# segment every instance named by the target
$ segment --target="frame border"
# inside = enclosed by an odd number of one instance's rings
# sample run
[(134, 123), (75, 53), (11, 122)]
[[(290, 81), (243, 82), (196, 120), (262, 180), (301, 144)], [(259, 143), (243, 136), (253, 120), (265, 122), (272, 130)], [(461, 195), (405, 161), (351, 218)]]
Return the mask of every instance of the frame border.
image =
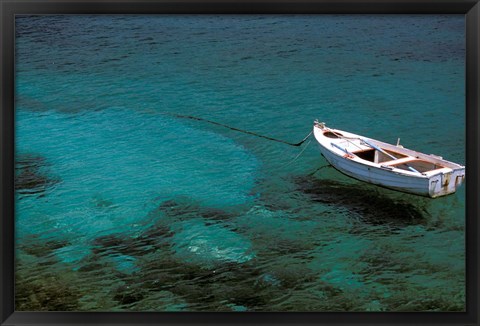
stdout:
[[(479, 325), (478, 311), (480, 311), (478, 274), (479, 270), (478, 237), (480, 233), (478, 218), (480, 209), (479, 190), (480, 133), (479, 98), (480, 7), (479, 0), (304, 0), (297, 2), (293, 0), (248, 0), (244, 1), (238, 0), (99, 0), (71, 0), (0, 0), (0, 76), (0, 212), (0, 325), (10, 326), (17, 325), (136, 325), (140, 324), (183, 325), (275, 324), (280, 325), (316, 324), (331, 325)], [(302, 313), (286, 312), (279, 313), (269, 312), (212, 313), (130, 312), (15, 312), (14, 306), (14, 114), (15, 82), (14, 78), (15, 14), (203, 14), (214, 14), (466, 14), (466, 162), (469, 180), (466, 184), (466, 290), (466, 312), (410, 313), (383, 312), (367, 313), (353, 312), (349, 313), (323, 312)]]

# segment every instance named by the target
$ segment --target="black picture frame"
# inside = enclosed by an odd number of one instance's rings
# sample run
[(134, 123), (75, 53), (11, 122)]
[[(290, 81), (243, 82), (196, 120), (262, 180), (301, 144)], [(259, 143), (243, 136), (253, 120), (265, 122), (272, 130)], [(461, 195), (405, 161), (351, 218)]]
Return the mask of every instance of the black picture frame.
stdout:
[[(1, 51), (0, 76), (1, 102), (0, 181), (1, 237), (0, 300), (0, 321), (1, 325), (134, 325), (148, 324), (171, 325), (196, 324), (200, 325), (263, 324), (288, 325), (331, 325), (429, 325), (479, 325), (478, 313), (480, 309), (478, 273), (479, 269), (478, 237), (480, 233), (478, 220), (480, 203), (479, 194), (480, 123), (479, 116), (479, 57), (480, 5), (477, 0), (306, 0), (299, 1), (289, 0), (145, 0), (141, 1), (127, 0), (120, 1), (100, 0), (67, 1), (63, 0), (0, 0), (1, 34), (0, 43)], [(15, 89), (14, 78), (14, 20), (16, 14), (127, 14), (139, 14), (172, 13), (195, 14), (211, 13), (238, 14), (320, 14), (342, 13), (355, 14), (465, 14), (466, 27), (466, 163), (468, 178), (466, 185), (466, 255), (467, 301), (466, 312), (404, 313), (264, 313), (168, 313), (46, 312), (15, 312), (14, 307), (14, 96)]]

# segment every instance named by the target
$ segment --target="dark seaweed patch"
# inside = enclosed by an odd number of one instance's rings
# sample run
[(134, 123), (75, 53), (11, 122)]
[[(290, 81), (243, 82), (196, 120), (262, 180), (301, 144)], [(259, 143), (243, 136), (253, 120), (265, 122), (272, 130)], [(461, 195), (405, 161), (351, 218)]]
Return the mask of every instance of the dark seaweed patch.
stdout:
[(127, 241), (120, 236), (116, 235), (105, 235), (107, 236), (102, 236), (95, 239), (92, 244), (94, 249), (92, 251), (96, 254), (101, 253), (107, 251), (119, 252), (123, 252), (126, 248)]
[(27, 236), (21, 239), (18, 244), (18, 248), (28, 254), (38, 257), (45, 257), (50, 255), (54, 250), (62, 248), (70, 245), (70, 242), (64, 239), (43, 239), (36, 235), (30, 235), (32, 236)]
[(235, 304), (243, 306), (249, 310), (265, 307), (270, 299), (266, 292), (260, 293), (255, 285), (255, 281), (262, 272), (253, 266), (248, 264), (243, 265), (228, 263), (214, 269), (202, 267), (176, 260), (166, 252), (164, 257), (158, 257), (154, 260), (143, 260), (142, 275), (138, 275), (142, 280), (142, 288), (147, 291), (169, 291), (189, 303), (191, 311), (229, 311), (233, 309), (227, 304)]
[(300, 286), (304, 287), (317, 279), (318, 275), (317, 275), (303, 265), (289, 265), (291, 266), (286, 266), (273, 272), (275, 279), (279, 280), (279, 284), (282, 288), (287, 289), (292, 289), (297, 288)]
[[(237, 309), (252, 311), (264, 311), (268, 309), (272, 302), (284, 296), (286, 290), (296, 289), (307, 287), (319, 276), (302, 264), (287, 266), (273, 266), (266, 268), (258, 266), (257, 262), (249, 262), (244, 264), (226, 263), (220, 266), (210, 267), (200, 266), (176, 259), (169, 250), (151, 252), (137, 261), (140, 272), (129, 275), (117, 275), (125, 284), (111, 292), (113, 299), (123, 305), (128, 305), (130, 310), (141, 306), (143, 301), (148, 299), (148, 293), (167, 291), (189, 304), (189, 311), (229, 311)], [(105, 236), (94, 240), (97, 248), (109, 248), (109, 253), (120, 250), (127, 255), (124, 248), (133, 246), (131, 241), (139, 241), (139, 238), (133, 240), (129, 239), (124, 240), (119, 234), (111, 236)], [(91, 265), (88, 270), (95, 268), (93, 260)], [(292, 310), (302, 308), (295, 305)]]
[(311, 250), (315, 248), (315, 244), (307, 242), (303, 242), (298, 240), (294, 240), (282, 238), (278, 238), (272, 239), (272, 243), (270, 244), (269, 249), (279, 255), (306, 254)]
[[(359, 271), (365, 281), (374, 281), (381, 284), (392, 285), (397, 285), (399, 281), (398, 277), (392, 277), (391, 272), (395, 275), (413, 275), (424, 274), (433, 275), (441, 272), (445, 270), (445, 267), (441, 265), (436, 265), (422, 259), (421, 255), (416, 255), (416, 259), (410, 260), (406, 260), (403, 256), (398, 253), (398, 249), (392, 247), (388, 245), (376, 245), (376, 247), (368, 250), (358, 259), (367, 265)], [(407, 251), (404, 248), (402, 252)]]
[(465, 295), (464, 291), (457, 293), (445, 294), (441, 291), (437, 289), (426, 289), (428, 290), (417, 289), (407, 290), (404, 288), (398, 292), (398, 293), (383, 300), (383, 303), (386, 311), (407, 312), (424, 312), (428, 311), (445, 312), (457, 312), (466, 311), (465, 300), (464, 301)]
[(227, 221), (234, 217), (234, 215), (228, 212), (218, 209), (210, 207), (205, 207), (187, 197), (177, 197), (177, 198), (165, 201), (158, 206), (158, 208), (151, 212), (151, 216), (155, 217), (157, 216), (164, 215), (165, 217), (179, 221), (187, 220), (200, 217), (212, 221)]
[(43, 170), (47, 164), (43, 157), (29, 154), (24, 154), (16, 157), (15, 168), (15, 189), (17, 193), (24, 195), (32, 195), (36, 194), (38, 195), (42, 194), (50, 187), (59, 182), (59, 180), (48, 176)]
[(104, 272), (102, 270), (105, 266), (106, 265), (96, 262), (91, 262), (93, 263), (88, 263), (84, 265), (77, 270), (80, 272), (92, 272), (100, 274)]
[(145, 294), (140, 288), (127, 285), (125, 285), (117, 288), (114, 292), (114, 294), (113, 299), (123, 305), (127, 305), (135, 303), (142, 300), (144, 298)]
[(142, 268), (145, 274), (140, 276), (145, 290), (150, 291), (166, 290), (188, 302), (192, 311), (216, 311), (233, 309), (231, 305), (236, 305), (250, 311), (267, 311), (271, 302), (284, 295), (286, 290), (291, 290), (306, 287), (317, 279), (318, 275), (304, 265), (300, 264), (289, 266), (278, 266), (265, 269), (253, 263), (240, 264), (228, 263), (214, 269), (197, 266), (176, 260), (170, 256), (170, 258), (144, 261)]
[(169, 238), (173, 236), (173, 232), (167, 226), (159, 224), (156, 224), (145, 232), (143, 233), (139, 239), (140, 242), (147, 244), (153, 244), (157, 243), (158, 239), (167, 238)]
[[(223, 306), (222, 308), (221, 303), (227, 303), (228, 302), (243, 306), (250, 310), (258, 309), (267, 305), (269, 298), (266, 292), (261, 292), (255, 285), (254, 281), (257, 273), (251, 274), (247, 270), (243, 271), (237, 268), (233, 269), (222, 269), (218, 270), (200, 271), (183, 278), (169, 290), (191, 303), (201, 303), (210, 310), (230, 310)], [(189, 274), (183, 274), (185, 277)]]
[(169, 244), (165, 242), (165, 238), (170, 237), (171, 233), (169, 229), (163, 226), (155, 226), (136, 238), (132, 238), (121, 234), (116, 234), (101, 236), (93, 240), (92, 245), (92, 250), (94, 254), (106, 254), (119, 253), (131, 256), (142, 256), (157, 250), (162, 249), (169, 248)]

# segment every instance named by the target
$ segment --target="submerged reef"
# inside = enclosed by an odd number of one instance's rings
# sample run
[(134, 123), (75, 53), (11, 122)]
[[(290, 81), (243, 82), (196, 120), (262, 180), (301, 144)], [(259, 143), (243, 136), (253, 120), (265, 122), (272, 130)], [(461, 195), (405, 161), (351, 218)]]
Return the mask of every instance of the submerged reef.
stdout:
[[(410, 300), (416, 295), (401, 289), (391, 291), (403, 279), (388, 274), (418, 274), (418, 269), (446, 274), (436, 265), (422, 260), (421, 255), (411, 262), (404, 261), (400, 254), (384, 256), (384, 252), (397, 253), (392, 248), (383, 246), (375, 250), (359, 251), (358, 262), (351, 270), (330, 261), (332, 257), (348, 257), (332, 251), (351, 248), (348, 244), (344, 247), (333, 237), (317, 237), (316, 228), (326, 226), (317, 219), (294, 218), (289, 210), (270, 210), (259, 204), (244, 211), (234, 209), (226, 211), (216, 208), (205, 207), (187, 197), (178, 197), (161, 203), (146, 216), (144, 227), (131, 234), (122, 232), (100, 235), (84, 244), (90, 253), (79, 261), (69, 265), (56, 259), (57, 249), (70, 246), (68, 241), (47, 239), (31, 236), (20, 248), (26, 255), (26, 262), (20, 264), (16, 298), (18, 310), (81, 311), (113, 310), (118, 311), (426, 311), (435, 310), (462, 311), (461, 295), (451, 300), (430, 289), (418, 285), (419, 300)], [(423, 223), (425, 214), (422, 209), (400, 198), (391, 198), (384, 194), (368, 192), (353, 185), (332, 181), (299, 179), (292, 185), (302, 190), (297, 199), (306, 202), (315, 212), (319, 205), (326, 205), (326, 211), (333, 209), (346, 210), (346, 220), (350, 217), (364, 225), (391, 225), (395, 228)], [(33, 268), (41, 274), (27, 278), (28, 262), (46, 256), (42, 263)], [(59, 270), (58, 274), (51, 274), (52, 269)], [(377, 283), (381, 288), (370, 286)], [(369, 244), (374, 248), (377, 242)]]
[[(318, 275), (304, 264), (265, 264), (271, 257), (258, 256), (254, 250), (256, 244), (242, 234), (236, 233), (229, 228), (233, 215), (217, 209), (204, 208), (184, 198), (184, 199), (165, 202), (149, 214), (151, 226), (133, 237), (122, 234), (101, 235), (92, 241), (92, 255), (84, 261), (84, 266), (78, 269), (78, 273), (95, 277), (102, 277), (102, 273), (98, 273), (96, 269), (111, 270), (104, 275), (112, 275), (120, 282), (109, 290), (108, 297), (126, 310), (138, 311), (142, 310), (153, 311), (163, 310), (152, 304), (151, 300), (158, 297), (160, 301), (177, 302), (171, 309), (176, 310), (201, 311), (267, 311), (273, 302), (279, 299), (285, 299), (285, 292), (306, 287), (317, 279)], [(117, 263), (119, 258), (124, 263), (130, 261), (136, 268), (128, 272)], [(301, 309), (299, 305), (294, 305), (286, 310)]]

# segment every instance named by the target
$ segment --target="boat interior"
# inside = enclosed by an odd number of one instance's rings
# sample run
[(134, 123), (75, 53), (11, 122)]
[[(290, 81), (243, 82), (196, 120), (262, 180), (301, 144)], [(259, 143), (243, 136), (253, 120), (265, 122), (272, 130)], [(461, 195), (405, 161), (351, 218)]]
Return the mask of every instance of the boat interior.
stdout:
[(421, 173), (435, 170), (444, 168), (444, 166), (436, 164), (435, 163), (409, 156), (396, 152), (388, 150), (382, 149), (387, 153), (391, 155), (397, 159), (394, 159), (386, 154), (379, 151), (375, 149), (368, 149), (352, 152), (352, 153), (362, 159), (385, 166), (393, 167), (404, 170), (411, 171), (411, 167), (412, 168)]
[[(379, 164), (385, 167), (390, 167), (410, 171), (413, 169), (421, 173), (435, 170), (445, 168), (444, 166), (431, 162), (386, 149), (382, 149), (382, 151), (372, 148), (361, 150), (351, 152), (363, 160)], [(334, 139), (337, 138), (345, 138), (342, 133), (329, 131), (326, 131), (322, 134), (326, 137)]]

